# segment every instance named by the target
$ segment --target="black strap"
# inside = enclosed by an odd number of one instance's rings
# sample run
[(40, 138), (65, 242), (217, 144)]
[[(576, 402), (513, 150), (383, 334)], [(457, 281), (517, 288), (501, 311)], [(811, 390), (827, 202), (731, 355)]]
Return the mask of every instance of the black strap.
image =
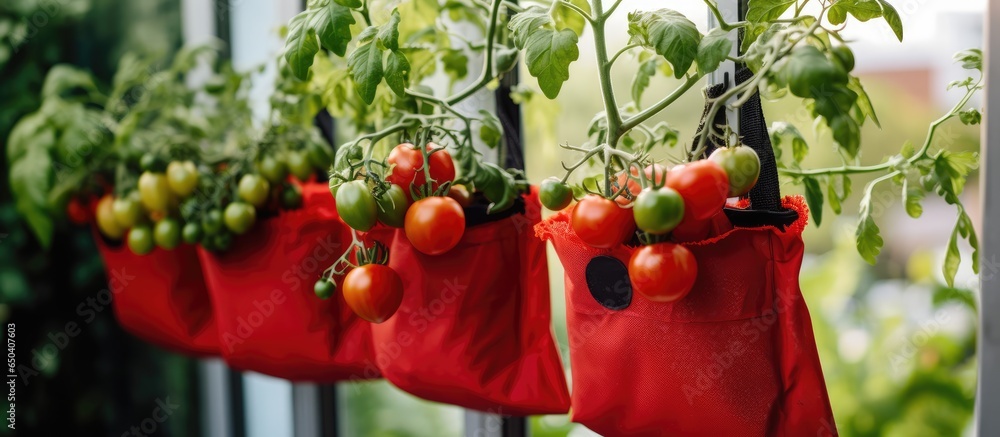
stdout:
[(511, 168), (521, 170), (525, 170), (522, 135), (521, 107), (511, 99), (511, 90), (519, 83), (518, 69), (514, 68), (503, 76), (500, 81), (499, 87), (495, 90), (496, 114), (502, 126), (505, 151), (504, 162), (500, 164), (505, 168)]

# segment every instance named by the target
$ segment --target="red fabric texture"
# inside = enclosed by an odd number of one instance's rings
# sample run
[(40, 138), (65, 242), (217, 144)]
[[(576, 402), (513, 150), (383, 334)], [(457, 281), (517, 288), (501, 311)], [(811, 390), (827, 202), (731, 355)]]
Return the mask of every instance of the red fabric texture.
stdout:
[(569, 227), (570, 209), (555, 215), (535, 228), (541, 238), (552, 241), (564, 268), (573, 388), (572, 419), (605, 436), (722, 436), (829, 436), (837, 433), (814, 340), (810, 318), (797, 281), (803, 253), (802, 233), (808, 216), (802, 197), (787, 197), (783, 205), (797, 211), (800, 219), (783, 231), (773, 227), (731, 229), (705, 240), (685, 244), (697, 258), (699, 273), (693, 291), (685, 298), (673, 303), (653, 303), (635, 294), (629, 306), (621, 311), (607, 310), (591, 296), (585, 277), (586, 265), (596, 256), (609, 255), (627, 264), (633, 249), (623, 246), (608, 250), (595, 249), (583, 243)]
[(222, 253), (213, 253), (199, 248), (198, 252), (215, 307), (223, 358), (231, 367), (258, 372), (290, 380), (327, 383), (341, 380), (374, 378), (379, 374), (365, 371), (365, 365), (373, 357), (369, 323), (357, 317), (345, 303), (340, 292), (325, 301), (314, 294), (313, 285), (323, 271), (345, 251), (352, 241), (349, 229), (337, 216), (334, 200), (325, 184), (308, 183), (303, 186), (303, 208), (281, 212), (278, 216), (261, 220), (245, 235), (236, 237), (230, 249)]
[(136, 255), (124, 244), (108, 245), (95, 229), (94, 238), (103, 260), (113, 298), (112, 305), (115, 315), (119, 322), (128, 332), (146, 341), (172, 351), (194, 356), (219, 355), (219, 339), (210, 301), (194, 246), (182, 245), (170, 251), (158, 248), (146, 255)]
[(372, 326), (376, 352), (376, 362), (384, 377), (403, 390), (425, 399), (503, 415), (564, 414), (569, 408), (569, 396), (562, 364), (552, 335), (545, 243), (536, 237), (532, 229), (540, 220), (540, 207), (536, 193), (526, 196), (526, 213), (467, 228), (460, 244), (447, 253), (436, 256), (424, 255), (413, 248), (402, 231), (397, 231), (391, 243), (390, 265), (401, 277), (405, 286), (403, 302), (397, 313), (384, 323)]

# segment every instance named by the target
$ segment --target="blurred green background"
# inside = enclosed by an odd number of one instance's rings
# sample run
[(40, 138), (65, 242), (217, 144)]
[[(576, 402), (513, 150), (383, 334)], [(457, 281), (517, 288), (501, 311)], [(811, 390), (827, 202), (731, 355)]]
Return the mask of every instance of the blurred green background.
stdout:
[[(852, 231), (857, 193), (840, 218), (827, 218), (822, 227), (810, 226), (806, 234), (808, 252), (800, 280), (809, 305), (839, 431), (846, 436), (953, 436), (971, 433), (975, 380), (975, 309), (976, 277), (964, 269), (955, 288), (942, 287), (939, 270), (954, 211), (930, 199), (919, 222), (908, 218), (894, 196), (878, 219), (886, 238), (886, 249), (877, 266), (867, 266), (855, 252)], [(43, 371), (18, 393), (18, 425), (32, 431), (22, 435), (62, 435), (58, 430), (73, 429), (76, 435), (116, 435), (150, 415), (158, 400), (168, 396), (182, 407), (156, 434), (180, 436), (199, 435), (198, 377), (195, 362), (148, 346), (121, 331), (110, 312), (103, 312), (69, 347), (41, 360)], [(3, 0), (0, 9), (0, 140), (5, 142), (13, 122), (36, 107), (44, 72), (57, 63), (66, 62), (89, 69), (106, 84), (120, 55), (128, 51), (167, 56), (181, 45), (179, 1), (173, 0), (122, 2), (109, 0), (61, 1)], [(88, 231), (61, 228), (50, 253), (43, 252), (14, 211), (5, 172), (0, 184), (0, 321), (17, 323), (20, 358), (51, 342), (48, 336), (76, 317), (75, 307), (106, 284)], [(462, 409), (420, 401), (381, 382), (340, 386), (342, 435), (401, 436), (461, 435), (463, 420)], [(867, 125), (863, 138), (864, 161), (874, 163), (899, 150), (902, 141), (922, 142), (928, 123), (943, 111), (923, 82), (900, 81), (876, 72), (863, 78), (882, 121), (881, 131)], [(529, 93), (524, 108), (528, 175), (534, 182), (556, 172), (565, 156), (557, 143), (583, 143), (589, 122), (602, 103), (596, 92), (571, 92), (552, 102)], [(799, 115), (800, 103), (787, 100), (765, 106), (769, 119), (795, 122), (810, 142), (811, 153), (805, 166), (833, 165), (838, 162), (827, 133), (813, 134), (810, 122)], [(692, 92), (663, 116), (681, 132), (681, 146), (692, 135), (701, 111), (700, 96)], [(566, 357), (567, 349), (561, 269), (553, 253), (550, 257), (554, 329)], [(533, 436), (587, 435), (585, 428), (569, 423), (566, 415), (531, 418)], [(954, 148), (978, 150), (977, 130), (949, 124), (945, 138)], [(589, 90), (596, 73), (584, 54), (565, 89)], [(646, 95), (667, 93), (676, 83), (660, 77)], [(965, 195), (967, 205), (978, 205), (977, 177), (972, 177)], [(624, 90), (630, 79), (625, 68), (617, 70)], [(786, 193), (797, 193), (797, 188), (786, 184)], [(856, 193), (865, 181), (854, 180)]]

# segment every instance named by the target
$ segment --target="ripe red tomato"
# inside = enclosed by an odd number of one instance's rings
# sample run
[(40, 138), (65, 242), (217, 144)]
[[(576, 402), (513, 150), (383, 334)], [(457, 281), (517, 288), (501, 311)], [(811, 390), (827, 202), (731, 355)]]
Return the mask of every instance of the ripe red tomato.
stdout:
[(703, 240), (709, 237), (712, 230), (712, 220), (695, 220), (691, 218), (685, 218), (671, 231), (671, 238), (676, 242), (687, 242)]
[[(390, 153), (387, 159), (388, 164), (393, 167), (386, 180), (390, 183), (399, 185), (411, 200), (410, 191), (411, 183), (415, 186), (419, 187), (427, 182), (424, 170), (423, 156), (420, 149), (409, 143), (404, 143), (396, 146)], [(453, 181), (456, 175), (455, 166), (449, 153), (441, 147), (433, 143), (428, 143), (428, 150), (442, 149), (431, 153), (429, 157), (431, 178), (435, 179), (431, 189), (435, 189), (444, 182)]]
[(632, 289), (645, 298), (654, 302), (673, 302), (683, 298), (691, 291), (697, 277), (697, 263), (693, 254), (685, 247), (677, 244), (666, 242), (645, 246), (635, 251), (630, 259), (628, 269)]
[(709, 219), (724, 207), (729, 189), (728, 177), (722, 167), (710, 160), (700, 160), (694, 162), (674, 167), (667, 175), (666, 185), (680, 193), (684, 200), (685, 206), (685, 219), (704, 220)]
[(403, 297), (403, 284), (397, 273), (388, 266), (377, 264), (368, 264), (351, 270), (345, 277), (342, 286), (344, 298), (349, 307), (361, 318), (373, 323), (381, 323), (387, 320), (396, 312), (400, 305)]
[[(627, 177), (624, 171), (618, 173), (612, 187), (616, 191), (624, 185), (629, 186), (626, 192), (615, 200), (621, 205), (627, 205), (633, 201), (642, 190), (642, 185), (634, 178), (638, 177), (638, 172), (636, 168), (632, 167), (630, 171), (632, 178)], [(656, 185), (662, 186), (666, 180), (667, 170), (662, 165), (654, 163), (645, 167), (644, 174), (648, 182), (655, 182)]]
[(87, 224), (91, 219), (91, 212), (81, 199), (73, 198), (67, 205), (66, 212), (69, 219), (73, 224), (82, 225)]
[(592, 194), (585, 197), (577, 204), (572, 213), (570, 224), (581, 240), (593, 247), (606, 249), (615, 247), (625, 242), (634, 234), (636, 227), (632, 209), (622, 208), (617, 203)]
[(465, 226), (465, 215), (463, 209), (456, 200), (449, 197), (440, 197), (434, 196), (419, 200), (411, 205), (406, 214), (404, 222), (404, 231), (409, 241), (418, 251), (430, 255), (437, 255), (442, 254), (450, 250), (458, 244), (464, 234)]

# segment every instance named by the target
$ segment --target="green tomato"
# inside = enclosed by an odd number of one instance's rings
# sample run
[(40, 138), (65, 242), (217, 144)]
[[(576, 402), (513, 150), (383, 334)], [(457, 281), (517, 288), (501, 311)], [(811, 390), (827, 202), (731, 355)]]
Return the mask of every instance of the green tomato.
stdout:
[(708, 158), (720, 165), (728, 176), (730, 186), (728, 196), (733, 197), (741, 196), (749, 192), (759, 179), (761, 165), (757, 153), (750, 147), (741, 145), (736, 147), (716, 149)]
[(206, 241), (211, 239), (211, 250), (218, 251), (224, 251), (228, 249), (232, 242), (233, 236), (231, 233), (223, 231), (210, 237), (206, 237)]
[(138, 255), (145, 255), (152, 251), (154, 248), (153, 232), (148, 225), (141, 225), (134, 227), (129, 231), (127, 239), (127, 244), (131, 251)]
[(157, 212), (165, 212), (168, 208), (170, 204), (170, 189), (166, 178), (163, 173), (155, 173), (146, 171), (140, 177), (138, 183), (138, 188), (140, 200), (145, 208), (150, 211)]
[(185, 243), (190, 244), (195, 244), (201, 241), (203, 233), (201, 226), (195, 223), (188, 223), (183, 226), (182, 232), (182, 238)]
[(215, 234), (223, 229), (223, 214), (221, 210), (217, 209), (210, 209), (202, 219), (202, 227), (206, 235)]
[(817, 93), (821, 93), (837, 84), (846, 84), (848, 79), (846, 72), (840, 65), (836, 64), (815, 47), (808, 45), (802, 45), (794, 49), (786, 62), (782, 67), (780, 73), (794, 95), (805, 98), (811, 98)]
[(633, 211), (636, 224), (638, 228), (648, 233), (659, 235), (669, 233), (680, 223), (684, 216), (684, 200), (678, 192), (668, 186), (654, 190), (648, 187), (640, 192), (633, 205)]
[(392, 184), (386, 192), (376, 199), (378, 209), (377, 214), (378, 221), (390, 227), (403, 228), (406, 214), (409, 203), (403, 189), (398, 185)]
[(544, 180), (541, 184), (539, 190), (539, 199), (543, 206), (554, 211), (558, 211), (567, 207), (573, 201), (572, 191), (568, 185), (563, 183), (559, 178), (551, 177)]
[(241, 202), (233, 202), (226, 206), (224, 213), (224, 222), (227, 228), (234, 233), (240, 235), (252, 228), (256, 220), (256, 212), (254, 207), (249, 204)]
[(336, 288), (336, 284), (326, 279), (319, 279), (314, 285), (314, 294), (321, 299), (327, 299), (332, 296)]
[(255, 174), (246, 174), (240, 180), (238, 186), (238, 194), (239, 198), (256, 207), (261, 207), (266, 203), (270, 190), (270, 186), (267, 180)]
[(845, 45), (840, 45), (832, 48), (832, 53), (843, 69), (847, 72), (851, 72), (855, 66), (855, 58), (851, 49)]
[(130, 196), (115, 199), (112, 204), (112, 212), (117, 223), (124, 228), (133, 228), (142, 218), (142, 209), (140, 203)]
[(304, 152), (292, 152), (288, 154), (288, 167), (291, 173), (300, 181), (307, 181), (314, 173), (314, 168), (307, 156)]
[(258, 171), (266, 180), (272, 184), (278, 184), (284, 181), (288, 174), (288, 167), (284, 160), (277, 157), (269, 156), (264, 156), (257, 164)]
[(179, 221), (173, 218), (167, 217), (156, 223), (153, 232), (154, 241), (158, 247), (168, 250), (175, 248), (180, 243), (181, 237), (181, 226)]
[(167, 166), (166, 175), (168, 184), (171, 190), (181, 198), (189, 197), (197, 188), (199, 177), (197, 170), (193, 162), (189, 161), (182, 162), (174, 161)]
[(337, 211), (341, 219), (352, 228), (361, 231), (368, 231), (375, 225), (377, 217), (377, 207), (375, 199), (365, 182), (361, 180), (355, 180), (341, 185), (337, 191), (335, 198)]
[(299, 209), (302, 205), (303, 199), (299, 188), (292, 184), (288, 184), (282, 191), (281, 195), (282, 205), (284, 209)]

